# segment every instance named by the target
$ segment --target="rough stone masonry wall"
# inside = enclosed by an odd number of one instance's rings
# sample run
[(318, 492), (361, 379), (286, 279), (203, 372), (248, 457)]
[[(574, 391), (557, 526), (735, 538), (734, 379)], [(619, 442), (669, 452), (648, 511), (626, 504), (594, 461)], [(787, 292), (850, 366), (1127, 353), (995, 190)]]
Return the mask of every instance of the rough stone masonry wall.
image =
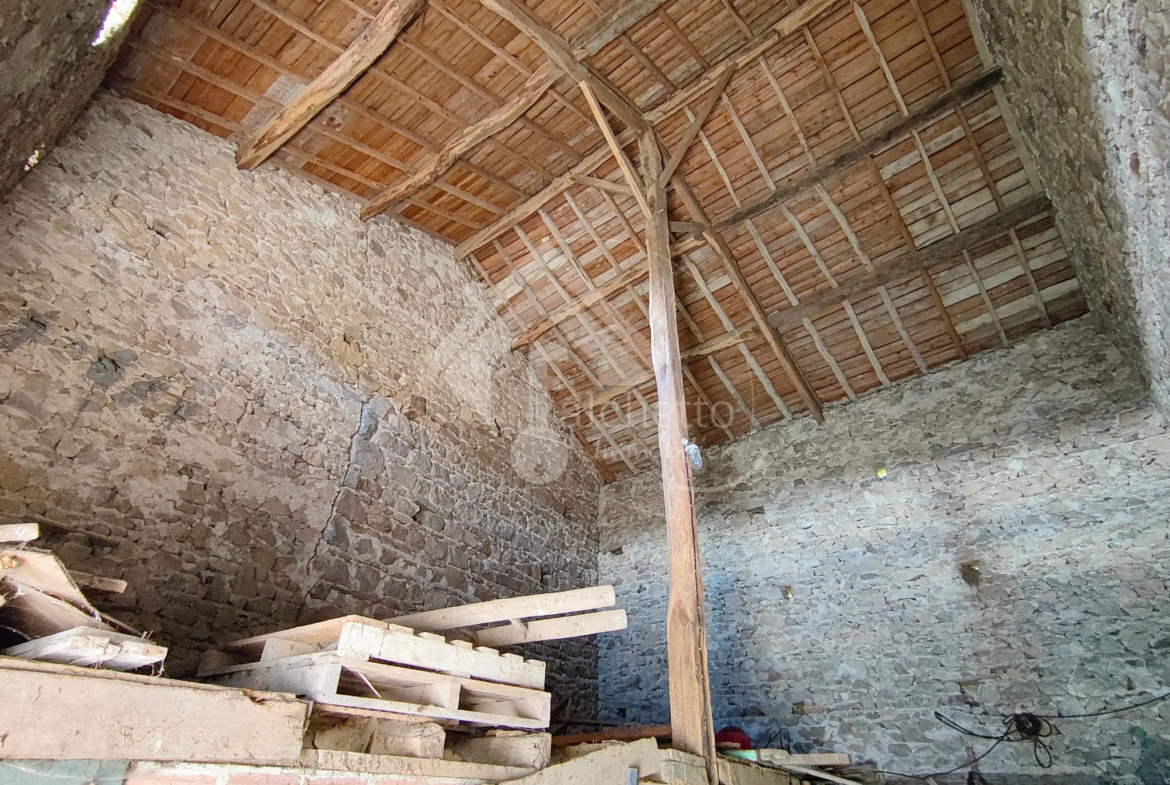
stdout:
[[(739, 724), (762, 744), (787, 727), (797, 748), (843, 750), (895, 771), (923, 774), (963, 764), (966, 744), (982, 752), (989, 744), (948, 731), (932, 715), (936, 709), (970, 726), (999, 732), (1001, 715), (1021, 710), (1086, 713), (1170, 690), (1170, 430), (1144, 393), (1140, 380), (1087, 317), (1017, 344), (827, 411), (822, 427), (802, 418), (709, 451), (697, 477), (701, 551), (706, 578), (711, 677), (717, 724)], [(668, 718), (664, 662), (665, 544), (656, 473), (647, 472), (602, 490), (600, 577), (616, 584), (619, 604), (629, 612), (629, 630), (599, 643), (602, 719), (660, 723)], [(981, 763), (984, 774), (1002, 773), (1012, 783), (1050, 781), (1153, 785), (1170, 781), (1170, 701), (1105, 720), (1059, 722), (1051, 780), (1042, 779), (1029, 745), (1004, 745)]]
[[(231, 145), (146, 107), (103, 91), (56, 151), (19, 185), (0, 213), (0, 520), (48, 520), (82, 532), (56, 537), (57, 549), (72, 568), (128, 580), (128, 594), (105, 599), (104, 609), (171, 645), (170, 669), (178, 673), (212, 642), (349, 612), (385, 618), (401, 611), (592, 585), (596, 579), (598, 474), (549, 413), (550, 403), (527, 361), (509, 351), (509, 334), (470, 275), (441, 243), (386, 219), (361, 224), (356, 204), (267, 165), (250, 174), (236, 170)], [(551, 666), (554, 692), (575, 694), (579, 713), (592, 713), (596, 653), (591, 643), (578, 642), (538, 652), (558, 659)]]
[(0, 195), (6, 194), (25, 173), (27, 160), (35, 153), (45, 154), (85, 107), (116, 55), (125, 31), (96, 47), (92, 45), (111, 0), (4, 0), (0, 5), (0, 132)]
[(1115, 340), (1146, 375), (1155, 398), (1164, 411), (1170, 411), (1170, 199), (1170, 8), (1164, 0), (970, 0), (975, 20), (986, 34), (986, 60), (1004, 66), (1010, 103), (1019, 120), (1026, 145), (1036, 161), (1039, 178), (1056, 207), (1057, 220), (1091, 304)]

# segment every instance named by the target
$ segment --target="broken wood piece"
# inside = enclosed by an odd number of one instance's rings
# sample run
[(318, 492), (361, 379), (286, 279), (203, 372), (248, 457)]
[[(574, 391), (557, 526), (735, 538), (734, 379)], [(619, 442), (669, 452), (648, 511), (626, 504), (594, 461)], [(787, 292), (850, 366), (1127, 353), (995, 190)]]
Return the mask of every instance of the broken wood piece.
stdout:
[(782, 762), (778, 760), (770, 765), (798, 774), (805, 776), (817, 778), (842, 785), (862, 785), (859, 782), (816, 769), (805, 766)]
[(287, 695), (234, 690), (216, 686), (20, 659), (0, 659), (0, 678), (8, 708), (0, 714), (0, 736), (4, 741), (2, 757), (28, 759), (148, 760), (239, 763), (263, 765), (295, 765), (299, 759), (308, 704)]
[(162, 662), (168, 649), (139, 637), (88, 627), (79, 627), (7, 648), (2, 652), (7, 656), (87, 667), (95, 666), (118, 671), (130, 670)]
[(792, 754), (784, 750), (774, 749), (759, 749), (754, 751), (759, 762), (764, 764), (783, 763), (808, 766), (847, 766), (852, 765), (852, 756), (846, 753), (826, 753)]
[(669, 739), (671, 734), (671, 727), (667, 725), (660, 725), (617, 727), (595, 732), (565, 735), (553, 737), (552, 742), (556, 747), (565, 747), (574, 745), (607, 741), (631, 741), (649, 738)]
[(18, 524), (10, 524), (0, 525), (0, 543), (24, 543), (36, 539), (40, 536), (38, 523), (20, 523)]
[(647, 780), (657, 781), (661, 771), (661, 763), (656, 742), (652, 739), (645, 739), (628, 744), (616, 744), (547, 768), (508, 785), (611, 785), (624, 785), (627, 781), (626, 776), (629, 769), (637, 769), (638, 775), (634, 781)]
[(455, 735), (449, 736), (444, 754), (445, 759), (496, 765), (521, 767), (537, 770), (546, 768), (551, 761), (552, 737), (547, 733), (517, 733), (508, 735), (491, 735), (480, 737), (470, 737)]
[(86, 599), (59, 559), (50, 552), (26, 548), (0, 550), (0, 593), (8, 600), (0, 610), (0, 624), (30, 640), (40, 638), (81, 627), (109, 630), (98, 612)]
[(299, 765), (306, 768), (348, 772), (358, 774), (393, 775), (410, 779), (427, 777), (476, 782), (501, 782), (510, 781), (532, 772), (527, 768), (435, 759), (401, 757), (328, 750), (307, 749), (300, 754)]
[(627, 629), (627, 618), (625, 610), (617, 609), (527, 622), (522, 630), (511, 624), (481, 630), (475, 633), (477, 641), (483, 645), (495, 647), (587, 636)]
[(503, 622), (515, 619), (521, 620), (589, 611), (612, 606), (617, 602), (613, 586), (599, 586), (563, 592), (519, 597), (422, 612), (387, 620), (388, 623), (410, 628), (416, 631), (437, 631)]
[(349, 717), (342, 719), (314, 716), (307, 739), (314, 749), (344, 751), (393, 756), (437, 759), (443, 757), (446, 738), (445, 730), (438, 723), (404, 721), (358, 717)]
[(69, 574), (80, 587), (96, 591), (120, 594), (125, 592), (128, 587), (127, 582), (123, 580), (92, 575), (74, 570), (70, 570)]

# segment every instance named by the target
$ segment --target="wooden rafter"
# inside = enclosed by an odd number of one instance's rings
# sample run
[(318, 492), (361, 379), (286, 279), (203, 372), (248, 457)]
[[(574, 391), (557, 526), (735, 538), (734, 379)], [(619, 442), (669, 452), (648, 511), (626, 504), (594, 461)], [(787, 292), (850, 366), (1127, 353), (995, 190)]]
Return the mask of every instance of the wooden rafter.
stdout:
[[(933, 268), (950, 265), (970, 249), (1004, 235), (1011, 229), (1041, 216), (1050, 210), (1050, 204), (1045, 197), (1034, 197), (968, 227), (961, 232), (907, 253), (867, 274), (854, 277), (842, 283), (839, 287), (805, 299), (795, 306), (769, 313), (768, 320), (777, 330), (790, 329), (853, 298), (912, 276), (920, 275)], [(700, 359), (757, 338), (761, 333), (757, 324), (751, 324), (713, 338), (681, 352), (683, 363)], [(642, 388), (653, 382), (653, 374), (647, 373), (639, 377), (633, 377), (626, 382), (594, 394), (590, 403), (600, 406), (634, 389)], [(566, 418), (575, 416), (580, 412), (575, 409), (562, 413)]]

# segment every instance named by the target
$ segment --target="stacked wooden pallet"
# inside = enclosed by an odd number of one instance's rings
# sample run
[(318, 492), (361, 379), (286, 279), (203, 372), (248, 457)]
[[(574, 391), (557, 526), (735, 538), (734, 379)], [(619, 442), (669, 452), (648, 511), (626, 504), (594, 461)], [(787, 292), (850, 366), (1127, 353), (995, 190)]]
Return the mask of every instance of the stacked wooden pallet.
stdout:
[(314, 702), (319, 711), (341, 714), (391, 717), (397, 715), (470, 725), (534, 730), (548, 727), (550, 716), (550, 696), (544, 691), (545, 663), (427, 633), (359, 616), (345, 617), (232, 642), (205, 654), (199, 670), (200, 678), (222, 685), (293, 693)]

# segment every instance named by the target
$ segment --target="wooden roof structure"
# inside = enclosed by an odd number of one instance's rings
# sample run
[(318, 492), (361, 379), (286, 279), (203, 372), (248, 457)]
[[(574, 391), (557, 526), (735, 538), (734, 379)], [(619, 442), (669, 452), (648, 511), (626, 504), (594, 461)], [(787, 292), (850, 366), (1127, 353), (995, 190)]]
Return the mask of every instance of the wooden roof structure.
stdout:
[(801, 413), (820, 418), (822, 408), (1079, 316), (1087, 310), (1048, 205), (1018, 139), (997, 70), (973, 34), (962, 0), (537, 0), (147, 0), (108, 82), (127, 95), (238, 144), (238, 162), (248, 169), (266, 159), (360, 201), (365, 219), (382, 212), (447, 241), (472, 266), (515, 335), (514, 349), (528, 352), (559, 410), (607, 480), (659, 464), (650, 298), (649, 205), (637, 178), (646, 168), (645, 143), (658, 145), (666, 200), (679, 348), (690, 438), (702, 445), (720, 443)]

